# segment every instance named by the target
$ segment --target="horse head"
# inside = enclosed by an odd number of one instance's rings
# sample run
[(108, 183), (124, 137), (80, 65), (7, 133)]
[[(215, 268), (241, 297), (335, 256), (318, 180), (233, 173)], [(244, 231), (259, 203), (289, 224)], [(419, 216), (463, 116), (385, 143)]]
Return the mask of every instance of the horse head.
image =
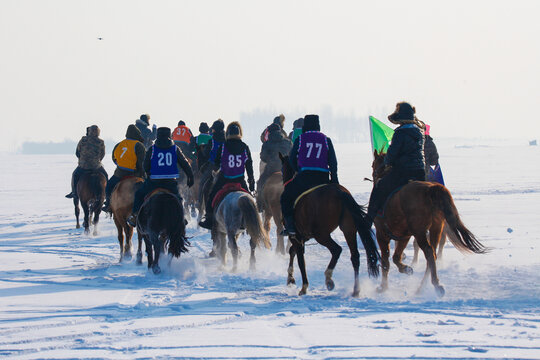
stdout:
[(384, 153), (382, 149), (379, 151), (375, 150), (374, 153), (374, 159), (372, 163), (372, 172), (373, 182), (375, 183), (383, 177), (388, 171), (388, 167), (385, 166), (384, 162), (385, 156), (386, 158), (386, 153)]
[(289, 156), (285, 155), (282, 155), (280, 151), (279, 155), (282, 165), (282, 172), (283, 182), (285, 183), (293, 178), (295, 174), (294, 170), (293, 170), (289, 160)]

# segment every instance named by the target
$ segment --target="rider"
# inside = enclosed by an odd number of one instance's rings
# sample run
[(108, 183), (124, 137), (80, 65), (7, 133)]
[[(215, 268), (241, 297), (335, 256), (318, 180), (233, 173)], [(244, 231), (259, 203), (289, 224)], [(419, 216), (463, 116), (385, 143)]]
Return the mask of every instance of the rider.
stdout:
[(135, 125), (131, 124), (127, 129), (125, 139), (119, 143), (115, 145), (112, 154), (112, 160), (117, 166), (117, 167), (113, 175), (107, 183), (106, 190), (106, 199), (104, 204), (103, 211), (110, 212), (110, 199), (112, 192), (117, 184), (125, 177), (131, 176), (143, 178), (145, 177), (145, 173), (143, 165), (146, 150), (143, 144), (144, 140), (139, 130)]
[(190, 145), (191, 150), (196, 156), (199, 167), (205, 162), (209, 160), (204, 157), (204, 149), (211, 139), (212, 139), (212, 135), (210, 133), (210, 128), (206, 122), (201, 122), (199, 126), (199, 135), (192, 138)]
[(101, 162), (105, 154), (105, 145), (102, 139), (99, 138), (100, 130), (97, 125), (88, 126), (86, 136), (83, 136), (79, 142), (76, 149), (76, 155), (78, 159), (78, 165), (72, 175), (72, 191), (66, 195), (66, 198), (77, 198), (77, 184), (82, 174), (86, 171), (93, 170), (97, 170), (103, 174), (107, 180), (108, 176)]
[(268, 138), (270, 131), (274, 130), (276, 125), (278, 126), (280, 131), (282, 132), (285, 137), (287, 137), (287, 133), (283, 130), (284, 128), (285, 115), (281, 114), (280, 115), (274, 118), (272, 124), (271, 124), (265, 128), (261, 134), (260, 139), (262, 143), (268, 141)]
[(225, 134), (224, 129), (225, 127), (223, 119), (217, 119), (212, 125), (210, 129), (211, 131), (212, 137), (208, 143), (204, 151), (205, 158), (208, 158), (209, 162), (212, 163), (214, 162), (218, 153), (218, 150), (225, 141)]
[(289, 134), (288, 136), (290, 140), (294, 143), (294, 142), (298, 136), (302, 133), (302, 128), (304, 124), (304, 120), (303, 118), (299, 118), (293, 122), (293, 129)]
[(182, 151), (186, 157), (190, 159), (194, 159), (194, 154), (191, 149), (190, 144), (193, 138), (193, 135), (190, 129), (186, 125), (184, 121), (180, 120), (177, 127), (173, 130), (172, 137), (173, 141)]
[(424, 147), (425, 163), (425, 168), (426, 178), (427, 180), (430, 173), (430, 166), (435, 166), (439, 165), (439, 156), (436, 145), (433, 141), (433, 139), (430, 135), (430, 126), (425, 123), (425, 129), (424, 133), (425, 139)]
[(368, 216), (371, 222), (373, 222), (378, 212), (383, 206), (388, 196), (395, 190), (401, 186), (405, 185), (412, 180), (425, 181), (424, 144), (424, 136), (422, 131), (423, 125), (415, 116), (415, 108), (406, 102), (401, 102), (396, 104), (396, 110), (392, 114), (388, 116), (389, 121), (400, 126), (396, 128), (386, 155), (384, 159), (384, 166), (391, 166), (390, 171), (379, 180), (374, 186), (370, 198), (368, 208)]
[(142, 136), (144, 139), (144, 145), (147, 150), (151, 145), (152, 147), (153, 142), (156, 138), (156, 127), (155, 123), (152, 127), (152, 130), (149, 129), (149, 125), (150, 115), (146, 114), (142, 114), (139, 119), (137, 119), (135, 124), (140, 131)]
[(213, 165), (215, 170), (220, 169), (220, 172), (216, 182), (212, 188), (206, 204), (206, 218), (198, 224), (205, 229), (211, 229), (213, 222), (213, 212), (212, 203), (215, 196), (224, 185), (230, 183), (239, 183), (244, 189), (248, 188), (245, 181), (244, 173), (247, 172), (249, 187), (249, 191), (254, 191), (255, 185), (251, 155), (249, 147), (242, 140), (242, 130), (241, 125), (237, 122), (232, 122), (227, 126), (225, 143), (220, 147)]
[(260, 158), (261, 162), (265, 163), (264, 169), (261, 174), (257, 183), (257, 204), (259, 209), (262, 209), (262, 192), (264, 185), (269, 177), (276, 172), (280, 172), (281, 168), (281, 162), (279, 157), (279, 153), (284, 155), (289, 154), (292, 147), (292, 143), (288, 137), (284, 136), (277, 125), (275, 127), (269, 126), (268, 140), (263, 143), (260, 154)]
[(290, 237), (294, 237), (296, 233), (294, 214), (294, 203), (298, 196), (311, 188), (321, 184), (334, 183), (338, 183), (337, 168), (337, 159), (331, 139), (324, 135), (320, 130), (319, 115), (305, 115), (304, 120), (303, 132), (295, 141), (289, 156), (289, 160), (293, 170), (297, 172), (296, 176), (285, 186), (280, 200), (286, 231)]
[(131, 226), (135, 226), (136, 222), (137, 214), (144, 201), (145, 196), (157, 188), (163, 188), (169, 191), (173, 194), (181, 201), (176, 179), (179, 177), (179, 166), (187, 175), (187, 185), (191, 187), (194, 181), (191, 167), (180, 149), (174, 143), (171, 138), (171, 132), (170, 128), (164, 127), (157, 128), (157, 138), (155, 143), (146, 153), (144, 161), (144, 168), (148, 177), (143, 186), (135, 193), (135, 197), (132, 214), (127, 221)]

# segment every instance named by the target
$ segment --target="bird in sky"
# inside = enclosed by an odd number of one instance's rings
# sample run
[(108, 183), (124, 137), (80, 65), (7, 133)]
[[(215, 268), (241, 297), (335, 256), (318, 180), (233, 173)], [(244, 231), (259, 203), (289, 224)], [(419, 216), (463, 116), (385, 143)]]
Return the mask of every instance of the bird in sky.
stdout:
[(101, 37), (96, 38), (99, 40), (103, 40), (103, 38)]

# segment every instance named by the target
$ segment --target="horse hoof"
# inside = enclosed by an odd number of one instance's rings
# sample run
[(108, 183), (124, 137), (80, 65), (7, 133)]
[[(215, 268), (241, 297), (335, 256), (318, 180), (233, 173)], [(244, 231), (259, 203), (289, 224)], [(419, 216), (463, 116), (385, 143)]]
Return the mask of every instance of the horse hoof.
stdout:
[(159, 266), (153, 266), (152, 269), (154, 274), (156, 274), (156, 275), (161, 273), (161, 270)]
[(296, 284), (295, 279), (293, 277), (289, 277), (287, 280), (287, 285), (290, 286), (288, 285), (292, 285)]
[(81, 226), (80, 225), (76, 225), (76, 229), (79, 229)]
[(408, 275), (412, 275), (413, 273), (413, 268), (409, 266), (405, 266), (403, 270), (403, 271), (400, 272), (407, 274)]
[(138, 265), (142, 265), (142, 254), (137, 254), (136, 264)]
[(208, 257), (211, 258), (215, 257), (216, 255), (215, 251), (213, 250), (209, 253)]
[(307, 294), (307, 289), (302, 288), (300, 292), (299, 291), (299, 296), (302, 296)]
[(124, 255), (124, 259), (128, 261), (129, 261), (133, 258), (132, 257), (131, 253), (125, 253)]
[(386, 291), (387, 289), (387, 287), (385, 286), (379, 286), (379, 288), (378, 286), (376, 290), (378, 293), (382, 293)]
[(327, 282), (326, 280), (326, 285), (328, 290), (330, 291), (334, 289), (335, 285), (333, 281), (334, 280), (328, 280)]
[(435, 286), (435, 288), (436, 292), (439, 297), (443, 297), (445, 295), (445, 291), (444, 287), (439, 285), (440, 286)]
[(354, 290), (352, 294), (352, 297), (357, 298), (359, 298), (360, 292), (359, 290)]

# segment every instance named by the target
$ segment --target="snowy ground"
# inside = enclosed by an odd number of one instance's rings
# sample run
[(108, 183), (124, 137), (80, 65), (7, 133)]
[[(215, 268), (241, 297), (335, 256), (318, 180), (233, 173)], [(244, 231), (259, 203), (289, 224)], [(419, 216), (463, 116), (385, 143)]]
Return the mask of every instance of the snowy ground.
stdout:
[[(297, 296), (299, 288), (285, 286), (287, 258), (259, 249), (256, 273), (249, 272), (247, 255), (242, 258), (239, 271), (234, 274), (220, 268), (216, 260), (205, 257), (211, 248), (210, 234), (190, 223), (188, 230), (192, 243), (191, 251), (156, 276), (134, 262), (118, 264), (119, 250), (115, 227), (110, 219), (102, 218), (99, 237), (84, 236), (75, 226), (72, 203), (63, 197), (69, 189), (69, 176), (75, 165), (75, 156), (0, 155), (3, 171), (0, 175), (0, 358), (212, 358), (225, 359), (248, 358), (347, 358), (498, 359), (509, 358), (540, 359), (540, 178), (539, 147), (528, 147), (527, 141), (439, 140), (438, 145), (445, 177), (465, 224), (493, 251), (486, 255), (463, 255), (447, 244), (438, 274), (447, 291), (444, 298), (437, 298), (431, 285), (420, 295), (415, 294), (426, 264), (422, 257), (412, 276), (401, 274), (392, 266), (390, 274), (390, 290), (382, 295), (375, 291), (378, 280), (367, 278), (365, 254), (361, 253), (361, 298), (351, 298), (353, 277), (348, 250), (341, 233), (334, 234), (344, 250), (333, 276), (337, 286), (331, 293), (325, 289), (323, 272), (330, 258), (326, 249), (310, 241), (306, 255), (310, 287), (305, 297)], [(367, 202), (371, 185), (361, 180), (370, 174), (370, 144), (337, 145), (341, 183), (352, 191), (360, 203)], [(248, 255), (248, 238), (241, 238), (240, 247)], [(411, 245), (406, 251), (407, 262), (413, 257)], [(112, 164), (107, 156), (106, 167), (112, 171)]]

